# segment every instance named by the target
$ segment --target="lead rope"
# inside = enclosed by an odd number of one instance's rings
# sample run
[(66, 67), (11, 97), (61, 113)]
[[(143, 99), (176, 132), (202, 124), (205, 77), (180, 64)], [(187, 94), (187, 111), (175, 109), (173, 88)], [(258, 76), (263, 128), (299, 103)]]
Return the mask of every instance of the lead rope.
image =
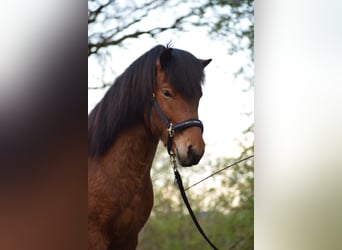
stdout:
[(172, 138), (175, 131), (183, 130), (189, 127), (200, 127), (203, 133), (203, 125), (201, 121), (197, 119), (192, 119), (181, 122), (174, 124), (173, 125), (163, 112), (155, 99), (155, 95), (153, 92), (152, 99), (152, 103), (151, 108), (148, 112), (150, 118), (151, 114), (152, 105), (154, 106), (159, 116), (166, 126), (167, 128), (167, 140), (166, 147), (167, 145), (167, 150), (170, 156), (170, 160), (180, 192), (183, 200), (189, 212), (194, 223), (201, 234), (213, 249), (218, 250), (218, 249), (208, 238), (205, 234), (203, 230), (198, 222), (187, 198), (182, 181), (181, 177), (177, 169), (177, 165), (175, 155), (172, 151)]
[(175, 156), (172, 152), (172, 154), (170, 154), (170, 160), (175, 176), (182, 198), (187, 208), (192, 219), (198, 230), (208, 243), (213, 249), (218, 250), (218, 249), (209, 239), (204, 232), (199, 223), (191, 207), (186, 195), (182, 181), (181, 177), (177, 169), (177, 165)]

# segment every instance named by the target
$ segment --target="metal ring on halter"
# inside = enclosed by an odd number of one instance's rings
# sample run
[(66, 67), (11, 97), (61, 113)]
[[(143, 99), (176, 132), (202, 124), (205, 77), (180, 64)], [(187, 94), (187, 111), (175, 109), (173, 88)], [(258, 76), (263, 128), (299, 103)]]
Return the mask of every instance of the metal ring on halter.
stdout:
[(168, 128), (167, 129), (169, 137), (172, 138), (174, 134), (173, 124), (170, 122)]

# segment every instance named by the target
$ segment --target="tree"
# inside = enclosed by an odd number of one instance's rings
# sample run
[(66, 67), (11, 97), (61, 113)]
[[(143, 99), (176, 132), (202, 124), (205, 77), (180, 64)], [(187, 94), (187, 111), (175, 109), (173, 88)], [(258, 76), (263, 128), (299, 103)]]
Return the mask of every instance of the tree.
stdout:
[(170, 1), (162, 0), (154, 0), (144, 1), (143, 3), (135, 1), (129, 1), (121, 2), (113, 0), (109, 0), (106, 2), (99, 0), (89, 0), (88, 5), (88, 25), (89, 29), (88, 40), (88, 57), (92, 55), (100, 55), (102, 50), (111, 46), (121, 46), (126, 40), (139, 37), (146, 34), (152, 37), (166, 30), (173, 29), (182, 29), (182, 25), (185, 19), (191, 15), (191, 12), (183, 16), (177, 17), (170, 25), (162, 27), (157, 25), (149, 28), (142, 28), (137, 25), (144, 22), (153, 11), (166, 5)]
[[(173, 29), (179, 31), (186, 31), (189, 24), (193, 26), (206, 27), (213, 37), (219, 37), (226, 40), (230, 46), (229, 49), (230, 53), (234, 53), (240, 50), (251, 50), (250, 54), (253, 62), (254, 32), (254, 2), (250, 0), (244, 0), (240, 1), (232, 0), (210, 0), (198, 1), (162, 0), (130, 1), (99, 0), (88, 0), (88, 56), (103, 56), (107, 48), (114, 46), (123, 46), (125, 41), (147, 35), (154, 37), (165, 31)], [(173, 12), (172, 19), (164, 27), (160, 24), (164, 19), (159, 17), (159, 21), (152, 24), (146, 21), (154, 15), (156, 10), (162, 10), (163, 13)]]

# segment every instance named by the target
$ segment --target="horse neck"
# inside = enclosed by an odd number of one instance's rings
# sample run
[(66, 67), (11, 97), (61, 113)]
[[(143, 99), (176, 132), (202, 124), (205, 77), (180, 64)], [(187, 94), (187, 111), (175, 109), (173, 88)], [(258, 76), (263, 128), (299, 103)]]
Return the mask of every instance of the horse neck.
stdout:
[(142, 178), (148, 174), (155, 154), (158, 142), (158, 138), (152, 135), (149, 129), (145, 126), (144, 122), (123, 130), (122, 132), (115, 141), (103, 158), (96, 165), (100, 164), (102, 169), (104, 167), (107, 174), (111, 173), (115, 176), (131, 175), (133, 174)]

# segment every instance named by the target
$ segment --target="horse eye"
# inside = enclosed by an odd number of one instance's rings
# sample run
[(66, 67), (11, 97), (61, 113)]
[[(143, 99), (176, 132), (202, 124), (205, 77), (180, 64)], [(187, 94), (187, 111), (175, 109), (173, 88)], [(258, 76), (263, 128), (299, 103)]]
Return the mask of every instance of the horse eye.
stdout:
[(171, 94), (168, 90), (164, 90), (162, 91), (164, 96), (169, 97), (169, 98), (173, 96)]

